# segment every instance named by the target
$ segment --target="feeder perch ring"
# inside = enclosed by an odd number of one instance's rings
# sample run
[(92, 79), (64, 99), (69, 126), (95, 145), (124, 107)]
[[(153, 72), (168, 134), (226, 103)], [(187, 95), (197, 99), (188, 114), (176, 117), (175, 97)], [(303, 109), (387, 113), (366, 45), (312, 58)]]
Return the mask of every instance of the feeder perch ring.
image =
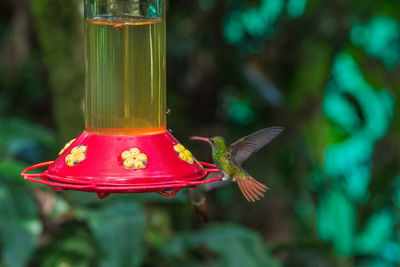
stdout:
[(204, 175), (198, 177), (181, 180), (140, 183), (123, 184), (123, 185), (115, 183), (102, 183), (98, 184), (94, 183), (73, 183), (58, 181), (48, 174), (47, 169), (41, 173), (29, 174), (28, 172), (39, 168), (51, 166), (55, 161), (48, 161), (31, 166), (25, 169), (21, 174), (25, 179), (29, 181), (48, 185), (57, 191), (72, 190), (90, 192), (95, 192), (101, 200), (112, 193), (138, 193), (155, 192), (163, 196), (172, 197), (176, 195), (182, 187), (192, 187), (217, 181), (221, 179), (222, 175), (212, 178), (204, 180), (210, 173), (219, 173), (220, 171), (212, 164), (204, 162), (198, 162), (204, 167), (205, 173)]

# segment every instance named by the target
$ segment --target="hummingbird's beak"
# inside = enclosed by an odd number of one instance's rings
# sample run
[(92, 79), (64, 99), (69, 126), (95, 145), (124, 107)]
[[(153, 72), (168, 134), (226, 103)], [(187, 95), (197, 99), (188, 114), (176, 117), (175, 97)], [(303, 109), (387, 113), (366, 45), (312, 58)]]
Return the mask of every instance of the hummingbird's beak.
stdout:
[(209, 139), (204, 137), (193, 136), (189, 138), (192, 140), (197, 140), (204, 141), (209, 143), (210, 142)]

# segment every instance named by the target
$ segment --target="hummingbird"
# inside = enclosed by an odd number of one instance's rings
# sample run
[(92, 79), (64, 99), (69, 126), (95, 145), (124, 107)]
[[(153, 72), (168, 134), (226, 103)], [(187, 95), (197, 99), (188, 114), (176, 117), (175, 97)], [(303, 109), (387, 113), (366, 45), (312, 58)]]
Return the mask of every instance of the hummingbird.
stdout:
[(250, 157), (254, 153), (266, 145), (282, 132), (285, 128), (277, 126), (263, 129), (249, 135), (241, 138), (227, 147), (224, 137), (218, 136), (209, 138), (194, 136), (189, 139), (208, 142), (212, 148), (212, 155), (214, 163), (217, 167), (224, 175), (223, 180), (236, 181), (240, 190), (248, 202), (254, 202), (264, 196), (264, 192), (269, 188), (265, 185), (255, 179), (250, 175), (241, 167), (242, 163)]

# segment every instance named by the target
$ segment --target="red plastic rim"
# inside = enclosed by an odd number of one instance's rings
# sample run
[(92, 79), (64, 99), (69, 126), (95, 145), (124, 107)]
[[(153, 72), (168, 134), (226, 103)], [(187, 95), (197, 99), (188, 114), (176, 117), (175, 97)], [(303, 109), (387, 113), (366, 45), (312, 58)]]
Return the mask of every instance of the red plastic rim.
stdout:
[(43, 173), (29, 174), (27, 172), (38, 168), (50, 166), (54, 161), (50, 161), (37, 164), (24, 169), (21, 174), (26, 180), (51, 186), (55, 191), (72, 190), (90, 192), (94, 192), (98, 194), (99, 198), (103, 198), (107, 196), (111, 193), (135, 193), (156, 192), (164, 196), (171, 197), (175, 195), (183, 187), (192, 187), (203, 184), (214, 182), (220, 180), (222, 176), (204, 180), (210, 173), (219, 173), (219, 171), (214, 164), (203, 162), (199, 162), (205, 170), (204, 174), (196, 177), (192, 177), (185, 179), (154, 182), (141, 182), (126, 184), (111, 183), (107, 182), (97, 183), (91, 183), (84, 180), (77, 183), (71, 183), (64, 180), (60, 182), (50, 175), (46, 169)]

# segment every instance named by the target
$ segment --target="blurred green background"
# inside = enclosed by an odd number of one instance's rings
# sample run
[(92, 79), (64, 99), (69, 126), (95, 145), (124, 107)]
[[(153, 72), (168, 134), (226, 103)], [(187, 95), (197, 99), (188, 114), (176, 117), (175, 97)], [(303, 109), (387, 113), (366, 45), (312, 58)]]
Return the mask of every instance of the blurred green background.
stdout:
[(366, 266), (387, 267), (400, 265), (399, 219), (400, 211), (399, 120), (400, 54), (400, 1), (342, 0), (172, 0), (168, 2), (167, 45), (168, 105), (171, 110), (167, 124), (176, 137), (200, 160), (211, 161), (211, 150), (206, 144), (187, 140), (190, 135), (223, 136), (230, 142), (264, 127), (279, 125), (287, 128), (279, 137), (244, 164), (247, 171), (271, 188), (262, 200), (248, 205), (235, 184), (206, 191), (208, 222), (202, 218), (184, 190), (171, 200), (154, 194), (112, 195), (100, 201), (95, 194), (75, 192), (55, 192), (48, 187), (26, 182), (20, 176), (20, 171), (31, 164), (54, 159), (65, 143), (74, 138), (83, 130), (82, 100), (84, 85), (82, 2), (78, 0), (1, 0), (0, 5), (0, 266), (117, 266)]

